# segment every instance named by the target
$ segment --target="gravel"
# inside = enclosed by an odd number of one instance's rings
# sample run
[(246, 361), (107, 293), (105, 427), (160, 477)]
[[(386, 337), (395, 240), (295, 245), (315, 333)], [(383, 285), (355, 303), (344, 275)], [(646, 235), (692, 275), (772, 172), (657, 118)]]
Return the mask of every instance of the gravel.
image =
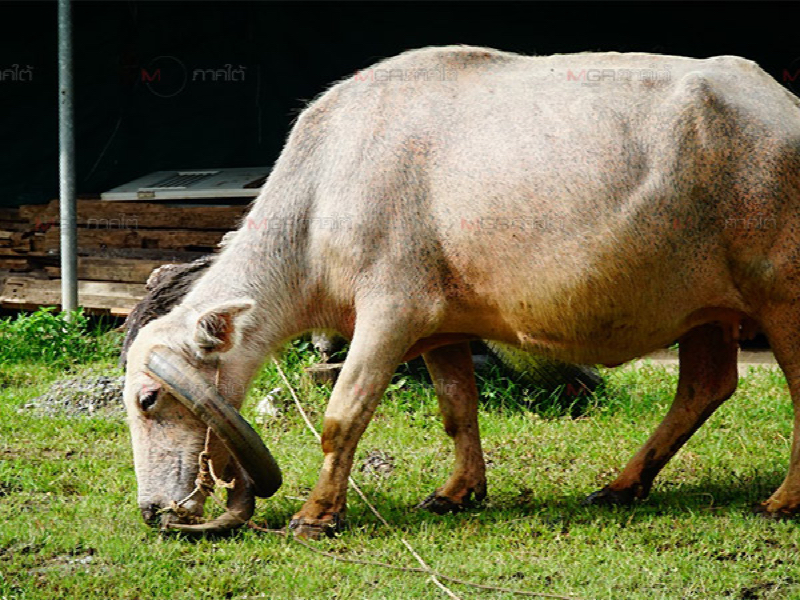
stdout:
[(85, 376), (81, 377), (59, 380), (54, 382), (46, 393), (30, 401), (23, 408), (51, 415), (80, 417), (81, 416), (115, 416), (124, 414), (124, 408), (122, 399), (124, 383), (124, 376)]
[(386, 477), (391, 476), (395, 468), (394, 461), (394, 457), (383, 451), (375, 449), (371, 451), (364, 460), (360, 468), (361, 472), (372, 475), (376, 477)]

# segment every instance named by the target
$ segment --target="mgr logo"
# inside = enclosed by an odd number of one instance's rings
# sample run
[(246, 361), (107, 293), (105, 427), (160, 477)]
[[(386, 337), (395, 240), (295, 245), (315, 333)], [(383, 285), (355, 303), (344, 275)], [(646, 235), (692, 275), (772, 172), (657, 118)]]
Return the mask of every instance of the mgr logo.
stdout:
[(186, 67), (180, 60), (173, 56), (157, 56), (145, 67), (141, 68), (140, 78), (143, 84), (154, 94), (160, 97), (167, 98), (175, 96), (181, 92), (185, 87), (188, 79)]
[(796, 57), (788, 68), (784, 68), (782, 74), (781, 82), (792, 90), (795, 94), (800, 95), (800, 57)]

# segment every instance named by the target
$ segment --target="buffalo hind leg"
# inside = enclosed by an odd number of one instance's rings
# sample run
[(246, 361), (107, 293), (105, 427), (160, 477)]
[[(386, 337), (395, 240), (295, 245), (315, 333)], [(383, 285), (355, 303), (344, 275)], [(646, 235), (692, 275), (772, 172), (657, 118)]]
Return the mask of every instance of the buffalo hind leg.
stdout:
[(427, 351), (423, 356), (435, 386), (445, 431), (455, 442), (455, 468), (446, 483), (421, 502), (419, 506), (436, 513), (456, 512), (468, 505), (472, 496), (479, 501), (486, 497), (485, 465), (481, 446), (477, 416), (478, 395), (474, 373), (474, 368), (469, 342), (465, 342)]
[(360, 315), (345, 363), (335, 385), (325, 413), (321, 443), (324, 456), (322, 468), (317, 482), (306, 502), (289, 523), (296, 536), (317, 539), (323, 534), (332, 534), (340, 525), (345, 513), (348, 481), (357, 444), (365, 430), (381, 398), (405, 352), (414, 341), (414, 323), (400, 323), (381, 317), (370, 319), (368, 315)]
[(692, 435), (735, 390), (738, 381), (737, 370), (737, 358), (738, 344), (718, 326), (707, 324), (691, 330), (681, 338), (679, 345), (679, 381), (675, 398), (666, 416), (641, 449), (637, 452), (614, 482), (586, 498), (584, 504), (630, 504), (634, 499), (646, 497), (656, 476), (662, 468)]
[(768, 339), (771, 348), (788, 382), (794, 409), (794, 428), (788, 472), (782, 484), (769, 499), (762, 503), (760, 509), (768, 516), (780, 518), (796, 515), (800, 510), (800, 312), (797, 305), (775, 306), (766, 311), (762, 320), (762, 328)]

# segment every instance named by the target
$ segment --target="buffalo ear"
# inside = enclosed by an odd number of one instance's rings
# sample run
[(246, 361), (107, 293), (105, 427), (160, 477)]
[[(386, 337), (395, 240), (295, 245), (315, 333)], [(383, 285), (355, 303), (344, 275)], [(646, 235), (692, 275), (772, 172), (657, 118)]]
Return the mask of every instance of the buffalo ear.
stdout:
[(202, 353), (226, 352), (234, 346), (236, 330), (235, 322), (238, 316), (250, 311), (256, 303), (250, 299), (242, 299), (221, 304), (203, 313), (197, 320), (194, 336), (195, 342)]

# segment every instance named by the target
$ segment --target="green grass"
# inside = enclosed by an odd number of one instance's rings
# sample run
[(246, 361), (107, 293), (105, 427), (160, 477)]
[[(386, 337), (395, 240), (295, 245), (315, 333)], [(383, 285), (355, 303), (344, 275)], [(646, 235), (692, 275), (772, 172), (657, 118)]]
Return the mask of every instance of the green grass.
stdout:
[[(562, 417), (552, 401), (532, 410), (523, 406), (525, 392), (508, 381), (488, 376), (480, 384), (486, 400), (480, 415), (491, 495), (482, 506), (457, 515), (435, 516), (413, 506), (445, 480), (451, 466), (452, 444), (442, 431), (434, 393), (408, 370), (397, 377), (360, 444), (356, 464), (375, 448), (395, 457), (395, 473), (382, 478), (353, 471), (366, 494), (393, 526), (387, 530), (351, 492), (348, 529), (340, 537), (315, 544), (340, 556), (417, 566), (400, 541), (405, 537), (434, 569), (452, 576), (488, 584), (595, 599), (712, 598), (800, 598), (800, 535), (794, 522), (773, 522), (751, 515), (750, 506), (768, 496), (781, 482), (789, 457), (792, 411), (782, 375), (764, 370), (743, 375), (738, 393), (719, 410), (664, 470), (649, 499), (630, 508), (582, 507), (579, 500), (611, 480), (666, 412), (677, 380), (674, 371), (650, 366), (605, 372), (606, 386), (580, 418)], [(159, 534), (142, 524), (135, 503), (136, 486), (127, 429), (122, 419), (44, 417), (19, 408), (64, 372), (49, 366), (16, 363), (0, 367), (0, 598), (73, 599), (219, 598), (378, 599), (446, 597), (425, 576), (335, 562), (278, 536), (242, 529), (229, 538), (192, 540)], [(283, 468), (285, 484), (272, 499), (258, 501), (255, 523), (282, 528), (315, 483), (322, 453), (283, 391), (285, 415), (257, 428)], [(301, 368), (315, 358), (300, 342), (282, 359), (316, 425), (321, 422), (328, 393), (301, 380)], [(284, 387), (271, 363), (267, 365), (252, 390), (250, 406), (273, 388)], [(514, 596), (450, 585), (461, 598), (510, 598)], [(88, 366), (114, 370), (111, 357)]]
[(121, 335), (108, 332), (102, 320), (93, 324), (81, 309), (70, 314), (57, 312), (54, 307), (44, 307), (31, 314), (20, 313), (14, 318), (9, 317), (0, 319), (0, 365), (19, 363), (37, 363), (66, 368), (83, 362), (113, 358), (117, 349), (117, 344)]

